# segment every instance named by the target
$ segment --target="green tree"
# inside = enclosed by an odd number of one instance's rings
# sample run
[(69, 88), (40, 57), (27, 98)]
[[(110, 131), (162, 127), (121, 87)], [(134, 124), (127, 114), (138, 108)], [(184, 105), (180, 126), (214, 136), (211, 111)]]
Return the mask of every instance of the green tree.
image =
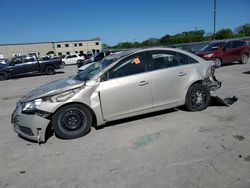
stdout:
[(167, 34), (161, 38), (160, 39), (159, 43), (160, 41), (160, 44), (165, 45), (170, 45), (171, 43), (171, 36)]
[(231, 29), (227, 28), (229, 29), (222, 29), (217, 32), (216, 31), (215, 38), (218, 39), (227, 39), (235, 37), (234, 36), (234, 35)]
[(104, 43), (102, 45), (103, 50), (104, 49), (109, 49), (110, 47), (110, 46)]
[(236, 32), (241, 36), (250, 36), (250, 24), (244, 24), (246, 25), (242, 25), (237, 28), (236, 27)]

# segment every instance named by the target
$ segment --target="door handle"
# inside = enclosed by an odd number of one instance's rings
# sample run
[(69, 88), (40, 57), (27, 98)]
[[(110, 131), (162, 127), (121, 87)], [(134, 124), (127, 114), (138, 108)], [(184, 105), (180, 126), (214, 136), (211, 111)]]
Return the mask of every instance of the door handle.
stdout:
[(179, 72), (177, 75), (181, 77), (186, 75), (188, 73), (183, 72)]
[(150, 82), (146, 81), (141, 81), (139, 84), (139, 86), (143, 86), (148, 84)]

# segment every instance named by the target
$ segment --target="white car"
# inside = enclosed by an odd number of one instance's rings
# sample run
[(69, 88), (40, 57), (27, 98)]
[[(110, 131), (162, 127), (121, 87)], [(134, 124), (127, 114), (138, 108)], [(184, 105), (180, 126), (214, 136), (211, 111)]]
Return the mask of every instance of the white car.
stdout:
[(211, 61), (206, 61), (195, 55), (185, 51), (173, 48), (157, 47), (152, 48), (136, 49), (127, 51), (114, 55), (110, 55), (101, 60), (86, 66), (74, 77), (58, 80), (37, 88), (26, 95), (18, 102), (12, 116), (12, 122), (14, 125), (14, 130), (23, 137), (41, 142), (45, 141), (46, 130), (52, 129), (58, 137), (65, 139), (71, 139), (80, 137), (86, 135), (90, 130), (92, 126), (100, 126), (108, 122), (120, 119), (176, 107), (185, 105), (188, 111), (200, 111), (205, 109), (209, 106), (211, 99), (210, 91), (215, 91), (221, 87), (221, 82), (217, 81), (214, 75), (215, 67), (215, 63)]
[(71, 55), (63, 55), (62, 57), (62, 61), (63, 61), (65, 65), (69, 65), (76, 64), (78, 60), (84, 60), (84, 56), (82, 56), (80, 57), (79, 55), (75, 54)]

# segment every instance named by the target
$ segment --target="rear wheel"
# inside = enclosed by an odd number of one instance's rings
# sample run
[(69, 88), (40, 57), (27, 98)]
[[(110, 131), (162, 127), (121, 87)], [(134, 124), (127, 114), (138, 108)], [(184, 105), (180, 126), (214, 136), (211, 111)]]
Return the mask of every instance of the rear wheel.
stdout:
[(55, 68), (52, 66), (48, 66), (44, 68), (46, 69), (44, 70), (47, 75), (51, 75), (55, 74)]
[(186, 96), (186, 100), (185, 105), (187, 109), (187, 110), (192, 111), (200, 111), (206, 109), (209, 105), (211, 100), (211, 96), (209, 91), (207, 87), (200, 83), (196, 83), (189, 88)]
[(77, 138), (83, 136), (87, 134), (91, 128), (92, 120), (92, 115), (90, 111), (83, 105), (79, 104), (71, 104), (65, 106), (61, 108), (53, 115), (52, 120), (52, 125), (55, 132), (58, 137), (65, 139), (72, 139)]
[(243, 64), (246, 64), (248, 62), (249, 56), (246, 54), (242, 54), (240, 62)]
[(5, 80), (9, 79), (8, 78), (8, 74), (5, 72), (0, 72), (0, 81)]
[(213, 60), (215, 64), (215, 65), (217, 68), (221, 66), (222, 64), (222, 62), (220, 58), (214, 58)]

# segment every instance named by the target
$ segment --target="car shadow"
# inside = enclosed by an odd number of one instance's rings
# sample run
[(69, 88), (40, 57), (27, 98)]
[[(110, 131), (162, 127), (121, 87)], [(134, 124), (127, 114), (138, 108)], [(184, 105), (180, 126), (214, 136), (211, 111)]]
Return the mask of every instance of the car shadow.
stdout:
[(246, 71), (244, 72), (242, 73), (244, 74), (250, 74), (250, 71)]
[[(145, 119), (149, 118), (154, 117), (160, 116), (166, 114), (170, 114), (174, 112), (180, 111), (184, 111), (188, 112), (188, 110), (184, 107), (186, 106), (180, 106), (178, 107), (159, 111), (131, 117), (118, 120), (112, 121), (100, 126), (96, 126), (96, 122), (94, 122), (94, 124), (95, 125), (91, 126), (97, 130), (103, 129), (107, 127), (123, 125), (124, 123), (128, 123), (133, 121)], [(236, 97), (222, 99), (216, 96), (217, 97), (212, 96), (210, 105), (208, 106), (210, 107), (219, 106), (229, 106), (231, 105), (239, 99)], [(66, 140), (68, 139), (64, 139), (57, 136), (52, 129), (52, 127), (51, 123), (50, 123), (47, 128), (45, 134), (45, 141), (40, 143), (41, 144), (45, 144), (52, 136), (56, 136), (59, 139)], [(37, 141), (31, 140), (24, 137), (20, 135), (17, 135), (21, 138), (27, 141), (34, 143), (38, 143)], [(91, 131), (91, 129), (90, 129), (86, 135), (90, 133)]]
[(178, 111), (179, 110), (178, 108), (174, 108), (172, 109), (162, 110), (160, 111), (149, 113), (141, 115), (139, 115), (123, 119), (112, 121), (100, 126), (92, 126), (97, 130), (102, 129), (107, 127), (120, 125), (126, 123), (138, 120), (145, 119), (158, 116), (165, 114), (166, 114)]
[[(10, 79), (15, 80), (17, 80), (23, 78), (35, 77), (42, 76), (48, 76), (48, 75), (41, 73), (29, 73), (25, 74), (14, 76)], [(58, 74), (62, 74), (66, 72), (60, 71), (57, 72), (56, 71), (54, 75)]]
[(240, 65), (242, 63), (235, 61), (234, 62), (226, 63), (221, 65), (221, 67), (224, 67), (236, 65)]

